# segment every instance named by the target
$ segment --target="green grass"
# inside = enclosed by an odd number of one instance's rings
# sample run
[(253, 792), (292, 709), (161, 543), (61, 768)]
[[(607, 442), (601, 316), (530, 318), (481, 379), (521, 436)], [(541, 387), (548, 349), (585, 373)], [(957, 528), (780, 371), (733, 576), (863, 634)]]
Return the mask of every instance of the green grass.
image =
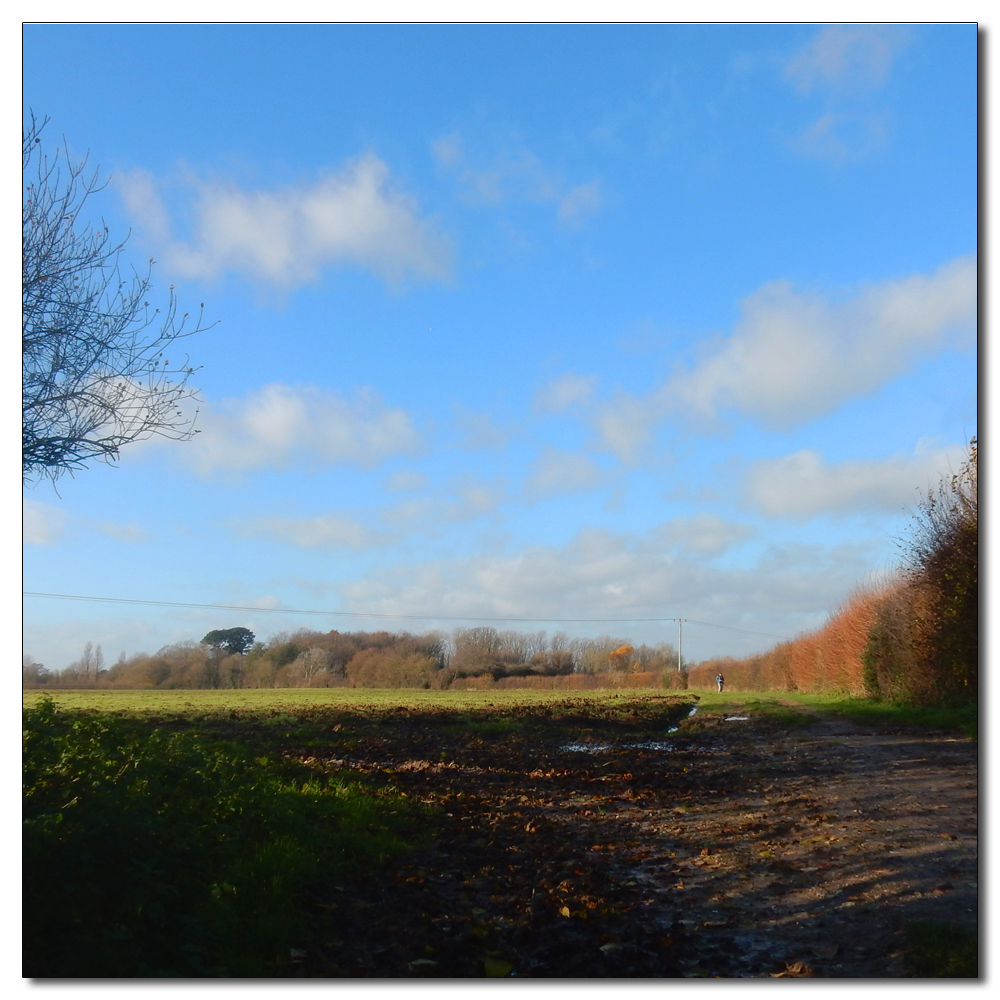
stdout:
[[(811, 715), (827, 713), (841, 715), (861, 723), (909, 725), (924, 728), (958, 731), (973, 739), (978, 736), (978, 714), (976, 704), (957, 707), (925, 707), (897, 705), (837, 693), (741, 692), (634, 690), (563, 691), (559, 690), (448, 691), (409, 689), (324, 688), (316, 689), (188, 690), (88, 690), (24, 691), (22, 700), (27, 707), (49, 696), (60, 709), (140, 716), (212, 717), (222, 711), (242, 713), (278, 712), (269, 725), (279, 726), (296, 718), (295, 710), (338, 709), (379, 713), (396, 709), (440, 709), (494, 716), (496, 711), (524, 706), (583, 701), (612, 708), (640, 701), (669, 699), (698, 702), (700, 714), (757, 714), (793, 729), (809, 721)], [(483, 720), (495, 728), (497, 721)]]
[(823, 693), (726, 691), (721, 695), (715, 692), (691, 691), (698, 697), (699, 713), (726, 713), (743, 714), (751, 712), (784, 722), (791, 727), (810, 721), (811, 717), (822, 714), (840, 715), (858, 723), (908, 726), (960, 732), (974, 740), (978, 735), (978, 708), (976, 704), (956, 706), (920, 706), (896, 704), (859, 697), (851, 697), (839, 692)]
[(213, 739), (204, 732), (169, 732), (134, 719), (59, 710), (52, 701), (43, 701), (24, 711), (24, 975), (30, 977), (250, 977), (282, 975), (287, 971), (291, 948), (302, 947), (309, 930), (309, 899), (345, 873), (371, 870), (404, 848), (413, 808), (393, 792), (330, 776), (241, 742)]
[(979, 978), (978, 947), (978, 934), (974, 931), (932, 921), (920, 921), (909, 924), (905, 930), (905, 962), (907, 970), (912, 976), (919, 978)]
[(48, 696), (61, 708), (116, 713), (156, 713), (189, 716), (200, 711), (284, 709), (326, 707), (386, 709), (396, 707), (413, 708), (452, 708), (459, 711), (576, 700), (625, 703), (649, 697), (685, 697), (686, 692), (667, 692), (662, 689), (639, 690), (635, 689), (576, 691), (546, 690), (464, 691), (406, 689), (335, 688), (291, 688), (287, 689), (185, 690), (25, 690), (22, 700), (27, 707)]
[(915, 727), (960, 732), (972, 739), (978, 739), (978, 705), (974, 703), (958, 706), (929, 706), (897, 705), (858, 698), (837, 700), (828, 706), (829, 710), (859, 722), (896, 724)]

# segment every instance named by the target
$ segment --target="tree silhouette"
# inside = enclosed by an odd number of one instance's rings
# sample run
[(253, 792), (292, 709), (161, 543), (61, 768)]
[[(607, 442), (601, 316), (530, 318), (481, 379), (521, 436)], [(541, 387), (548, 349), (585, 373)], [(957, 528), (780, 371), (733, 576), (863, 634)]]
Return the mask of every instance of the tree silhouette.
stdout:
[(252, 647), (255, 640), (255, 634), (247, 628), (241, 627), (211, 631), (201, 640), (203, 644), (209, 645), (215, 649), (223, 649), (229, 654), (244, 654)]
[(103, 222), (97, 226), (81, 221), (89, 197), (104, 188), (97, 171), (85, 175), (87, 160), (74, 163), (65, 144), (50, 157), (40, 151), (40, 134), (48, 119), (38, 122), (33, 114), (23, 132), (22, 276), (23, 364), (23, 478), (57, 478), (66, 472), (81, 469), (92, 459), (116, 460), (123, 445), (155, 435), (184, 440), (194, 435), (194, 417), (180, 406), (195, 395), (185, 385), (193, 371), (185, 355), (181, 364), (164, 356), (178, 339), (204, 330), (201, 310), (192, 326), (187, 313), (179, 317), (173, 286), (164, 313), (149, 306), (151, 259), (146, 274), (122, 275), (120, 260), (126, 241), (114, 242)]

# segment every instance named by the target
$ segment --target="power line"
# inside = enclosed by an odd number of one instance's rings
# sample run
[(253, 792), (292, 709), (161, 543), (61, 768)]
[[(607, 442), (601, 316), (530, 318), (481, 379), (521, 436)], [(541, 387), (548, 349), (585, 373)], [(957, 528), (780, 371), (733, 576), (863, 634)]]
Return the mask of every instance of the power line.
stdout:
[(22, 596), (81, 601), (166, 607), (238, 611), (260, 613), (356, 618), (395, 619), (427, 621), (476, 621), (499, 622), (566, 623), (640, 623), (687, 622), (714, 628), (785, 640), (789, 637), (684, 618), (670, 617), (628, 618), (543, 618), (510, 616), (504, 617), (396, 614), (386, 613), (334, 611), (274, 608), (187, 602), (174, 602), (22, 591)]

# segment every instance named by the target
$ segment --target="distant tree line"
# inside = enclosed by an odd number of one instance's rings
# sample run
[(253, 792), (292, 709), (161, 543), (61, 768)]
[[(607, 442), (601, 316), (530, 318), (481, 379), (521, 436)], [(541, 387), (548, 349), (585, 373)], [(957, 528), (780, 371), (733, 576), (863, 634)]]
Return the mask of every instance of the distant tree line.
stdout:
[(27, 655), (24, 659), (23, 680), (24, 687), (179, 688), (365, 687), (406, 688), (448, 688), (457, 679), (480, 678), (499, 681), (505, 678), (641, 673), (660, 674), (678, 671), (677, 649), (669, 643), (634, 646), (621, 637), (571, 638), (565, 633), (524, 632), (480, 627), (415, 635), (410, 633), (317, 631), (281, 632), (260, 643), (248, 628), (213, 629), (200, 642), (188, 641), (167, 645), (154, 654), (139, 653), (129, 657), (122, 653), (116, 663), (106, 668), (101, 647), (88, 642), (80, 659), (60, 671), (50, 671)]

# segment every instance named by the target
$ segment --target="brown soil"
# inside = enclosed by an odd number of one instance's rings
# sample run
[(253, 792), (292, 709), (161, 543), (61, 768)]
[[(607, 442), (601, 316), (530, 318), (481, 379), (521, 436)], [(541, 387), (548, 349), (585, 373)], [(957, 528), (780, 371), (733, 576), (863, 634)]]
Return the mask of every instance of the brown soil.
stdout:
[(315, 937), (295, 955), (303, 976), (432, 977), (903, 977), (903, 929), (908, 921), (928, 919), (975, 929), (977, 921), (977, 743), (953, 734), (868, 727), (831, 716), (782, 721), (732, 707), (745, 721), (703, 711), (682, 721), (692, 698), (623, 696), (615, 709), (579, 698), (478, 716), (478, 725), (441, 710), (343, 716), (329, 745), (298, 748), (295, 754), (329, 767), (364, 771), (434, 809), (434, 837), (388, 873), (375, 873), (316, 901)]

